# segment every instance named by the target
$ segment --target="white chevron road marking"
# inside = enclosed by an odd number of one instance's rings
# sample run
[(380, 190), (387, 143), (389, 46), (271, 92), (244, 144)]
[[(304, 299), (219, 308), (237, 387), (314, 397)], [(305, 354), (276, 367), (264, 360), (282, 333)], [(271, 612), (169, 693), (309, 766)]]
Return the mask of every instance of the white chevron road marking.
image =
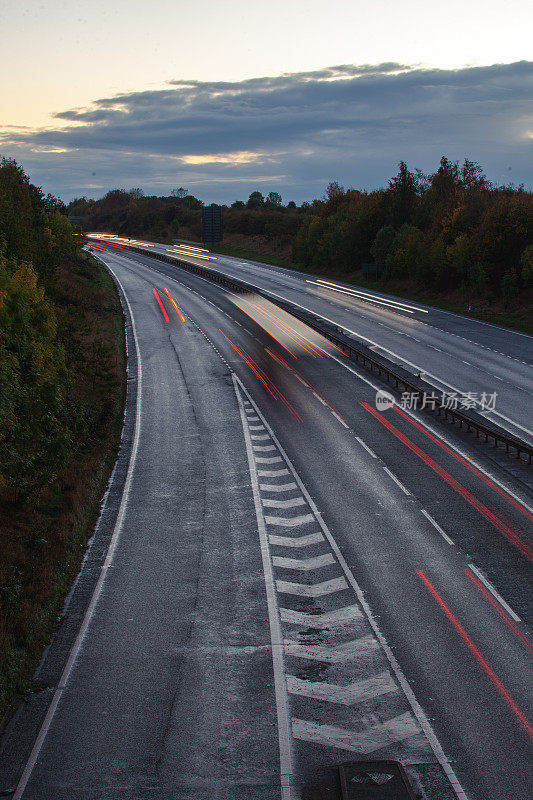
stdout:
[[(285, 681), (285, 672), (283, 658), (283, 651), (279, 644), (282, 640), (282, 633), (277, 604), (277, 598), (269, 549), (268, 536), (261, 506), (257, 470), (249, 432), (243, 411), (241, 391), (246, 396), (246, 391), (233, 372), (232, 377), (240, 410), (244, 434), (256, 514), (265, 584), (272, 657), (279, 751), (280, 800), (297, 800), (298, 793), (293, 791), (293, 783), (295, 775), (293, 745), (290, 728), (290, 714)], [(277, 461), (282, 462), (281, 457), (277, 457)]]
[[(293, 783), (296, 775), (291, 741), (299, 739), (357, 754), (370, 753), (388, 747), (396, 755), (395, 743), (413, 737), (407, 747), (411, 750), (430, 747), (445, 773), (458, 800), (468, 800), (431, 726), (377, 623), (358, 583), (343, 555), (282, 445), (256, 405), (248, 402), (251, 398), (236, 375), (232, 375), (241, 411), (264, 567), (272, 645), (280, 753), (281, 800), (297, 800), (300, 796)], [(364, 730), (361, 722), (347, 723), (347, 727), (340, 727), (294, 718), (289, 721), (286, 661), (296, 658), (335, 664), (359, 658), (367, 658), (368, 668), (381, 650), (386, 657), (397, 684), (403, 691), (413, 713), (406, 712), (382, 724), (372, 724), (377, 718), (371, 715)], [(273, 560), (270, 546), (303, 547), (317, 536), (318, 526), (358, 600), (353, 605), (327, 612), (315, 614), (279, 607), (279, 600), (286, 595), (276, 590), (275, 570), (277, 557)], [(306, 499), (311, 514), (303, 518), (307, 521), (315, 520), (317, 527), (300, 530), (297, 525), (304, 524), (300, 518), (265, 517), (258, 478), (282, 478), (297, 484), (293, 490)], [(271, 459), (253, 455), (251, 433), (267, 431), (279, 454)], [(320, 638), (326, 638), (326, 643), (314, 645), (298, 642), (314, 631), (324, 631)], [(274, 536), (275, 529), (265, 530), (267, 521), (293, 529), (284, 536)], [(264, 424), (249, 425), (242, 408), (243, 401), (257, 417)], [(374, 634), (364, 634), (360, 627), (360, 619), (368, 620)], [(399, 713), (397, 695), (391, 694), (394, 704), (392, 713)], [(282, 488), (260, 486), (263, 491), (286, 491)], [(345, 686), (336, 689), (337, 693), (351, 689)], [(292, 693), (295, 703), (301, 704), (296, 694)], [(315, 685), (313, 692), (326, 690)], [(270, 470), (266, 464), (275, 464)], [(284, 640), (285, 632), (291, 637)], [(343, 637), (351, 640), (342, 642)]]
[(291, 675), (286, 675), (287, 688), (290, 693), (320, 700), (346, 705), (351, 705), (378, 697), (384, 694), (398, 691), (398, 686), (388, 670), (377, 675), (343, 686), (322, 682), (313, 682), (300, 679)]
[(363, 637), (331, 647), (310, 645), (303, 645), (293, 640), (285, 639), (284, 645), (286, 654), (296, 657), (321, 661), (328, 663), (341, 663), (346, 660), (364, 657), (366, 654), (374, 652), (380, 648), (379, 642), (371, 635), (367, 635)]
[(255, 441), (259, 441), (270, 440), (271, 438), (269, 434), (268, 433), (266, 434), (252, 434), (251, 433), (250, 438)]
[(263, 507), (286, 508), (291, 508), (304, 505), (307, 503), (303, 497), (297, 497), (284, 500), (270, 499), (268, 498), (262, 499)]
[(295, 718), (292, 719), (292, 733), (294, 738), (352, 752), (368, 754), (387, 746), (415, 736), (420, 733), (420, 727), (409, 711), (386, 722), (373, 726), (362, 731), (355, 731), (335, 726), (323, 725)]
[(319, 629), (324, 629), (351, 622), (362, 617), (362, 612), (358, 605), (353, 605), (330, 612), (319, 614), (310, 614), (289, 609), (280, 608), (280, 617), (283, 622)]
[[(271, 525), (275, 525), (283, 527), (294, 527), (315, 521), (314, 515), (310, 514), (301, 515), (290, 518), (271, 516), (265, 516), (265, 522)], [(255, 459), (258, 460), (266, 460), (264, 459)]]
[(282, 484), (277, 485), (275, 484), (260, 484), (259, 487), (261, 491), (276, 492), (281, 492), (286, 491), (293, 490), (297, 488), (297, 484), (293, 482)]
[(269, 536), (269, 541), (271, 545), (276, 545), (286, 547), (297, 548), (309, 546), (324, 541), (323, 535), (319, 532), (303, 536), (287, 537), (272, 535)]
[(333, 556), (329, 553), (306, 559), (297, 559), (278, 556), (273, 556), (272, 561), (273, 565), (277, 567), (302, 571), (308, 571), (320, 568), (335, 563)]
[(284, 468), (283, 469), (271, 470), (257, 470), (258, 477), (271, 477), (286, 476), (290, 474), (288, 469)]
[(313, 597), (319, 597), (331, 594), (348, 588), (348, 585), (344, 577), (339, 577), (312, 585), (276, 580), (276, 587), (278, 592), (288, 594), (292, 594), (300, 596)]
[(276, 450), (277, 449), (275, 445), (271, 444), (272, 445), (259, 445), (253, 444), (255, 445), (252, 445), (254, 451), (267, 452), (271, 452)]

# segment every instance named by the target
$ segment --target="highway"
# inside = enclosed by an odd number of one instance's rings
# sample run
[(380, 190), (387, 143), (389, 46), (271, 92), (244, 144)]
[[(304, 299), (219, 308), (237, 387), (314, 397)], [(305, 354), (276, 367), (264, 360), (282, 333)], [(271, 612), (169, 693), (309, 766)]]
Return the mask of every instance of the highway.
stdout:
[[(533, 416), (530, 408), (533, 389), (533, 337), (473, 319), (380, 293), (361, 290), (358, 297), (338, 290), (353, 292), (355, 288), (335, 281), (328, 288), (323, 280), (319, 286), (316, 276), (291, 270), (230, 257), (218, 255), (208, 262), (201, 252), (194, 258), (194, 250), (140, 241), (136, 244), (150, 251), (173, 255), (179, 252), (182, 259), (215, 269), (270, 291), (273, 295), (293, 302), (353, 332), (355, 338), (416, 374), (421, 374), (427, 382), (435, 387), (436, 394), (454, 392), (461, 396), (470, 394), (480, 399), (484, 392), (487, 397), (496, 393), (494, 412), (487, 411), (486, 416), (510, 432), (533, 444)], [(401, 311), (390, 304), (395, 301), (407, 310)]]
[[(531, 562), (533, 555), (532, 498), (525, 485), (452, 431), (398, 408), (377, 411), (375, 378), (355, 368), (343, 354), (299, 342), (289, 350), (238, 308), (230, 292), (187, 271), (128, 251), (105, 247), (96, 252), (120, 284), (128, 317), (129, 387), (123, 448), (81, 576), (66, 604), (61, 625), (37, 672), (38, 690), (21, 707), (4, 734), (0, 756), (1, 790), (18, 800), (177, 800), (251, 800), (340, 798), (336, 766), (363, 758), (400, 760), (418, 797), (428, 800), (526, 800), (532, 793), (531, 758), (532, 723)], [(433, 310), (411, 315), (337, 294), (306, 281), (314, 278), (219, 257), (215, 265), (338, 321), (425, 372), (463, 392), (499, 392), (496, 420), (525, 435), (531, 428), (531, 338)], [(488, 379), (500, 375), (501, 390)]]

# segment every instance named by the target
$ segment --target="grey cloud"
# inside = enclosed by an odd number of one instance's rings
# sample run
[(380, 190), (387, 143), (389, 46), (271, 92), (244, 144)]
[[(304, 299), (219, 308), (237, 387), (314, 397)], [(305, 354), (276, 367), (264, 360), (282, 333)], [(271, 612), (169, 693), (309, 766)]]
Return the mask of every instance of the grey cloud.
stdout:
[[(168, 89), (132, 93), (98, 100), (89, 109), (73, 109), (56, 115), (59, 124), (56, 130), (24, 131), (4, 130), (2, 152), (22, 154), (22, 164), (35, 163), (37, 174), (56, 175), (56, 193), (76, 193), (71, 176), (65, 186), (66, 165), (99, 165), (106, 189), (116, 185), (140, 185), (142, 177), (145, 190), (157, 192), (168, 174), (168, 185), (199, 182), (204, 199), (232, 199), (234, 192), (230, 187), (222, 198), (224, 176), (232, 188), (242, 181), (243, 196), (254, 181), (275, 180), (298, 200), (315, 196), (317, 183), (337, 179), (343, 184), (372, 188), (387, 181), (401, 158), (423, 169), (434, 169), (442, 152), (457, 159), (468, 157), (481, 162), (492, 180), (533, 183), (531, 140), (526, 134), (533, 131), (531, 107), (533, 68), (531, 61), (512, 64), (454, 70), (423, 69), (392, 63), (376, 65), (340, 65), (315, 71), (231, 82), (170, 81)], [(264, 154), (253, 163), (188, 165), (180, 162), (180, 157), (243, 151)], [(33, 153), (44, 148), (69, 150), (65, 153)], [(77, 124), (63, 128), (64, 121)]]

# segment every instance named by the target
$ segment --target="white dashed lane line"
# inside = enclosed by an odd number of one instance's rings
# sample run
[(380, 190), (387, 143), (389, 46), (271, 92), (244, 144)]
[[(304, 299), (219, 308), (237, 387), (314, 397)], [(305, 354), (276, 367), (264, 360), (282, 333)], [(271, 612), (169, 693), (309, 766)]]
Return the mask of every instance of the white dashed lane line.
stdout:
[(453, 541), (444, 531), (433, 518), (425, 509), (421, 509), (421, 512), (441, 535), (449, 545), (454, 545)]
[(391, 470), (386, 467), (383, 467), (384, 470), (392, 479), (405, 494), (412, 497), (411, 493), (396, 476)]

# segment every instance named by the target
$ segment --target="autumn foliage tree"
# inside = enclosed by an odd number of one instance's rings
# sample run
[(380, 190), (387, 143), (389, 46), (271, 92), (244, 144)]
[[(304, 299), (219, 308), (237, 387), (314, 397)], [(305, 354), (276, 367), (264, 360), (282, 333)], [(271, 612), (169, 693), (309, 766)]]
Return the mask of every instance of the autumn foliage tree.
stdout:
[(531, 249), (533, 238), (533, 195), (522, 188), (492, 186), (479, 165), (467, 159), (461, 165), (443, 156), (435, 173), (430, 175), (410, 171), (406, 163), (400, 161), (398, 174), (389, 181), (387, 188), (367, 193), (330, 184), (323, 200), (314, 202), (295, 236), (293, 247), (293, 259), (322, 271), (356, 272), (366, 262), (373, 262), (382, 266), (384, 280), (409, 281), (420, 287), (448, 292), (462, 286), (475, 294), (501, 296), (508, 304), (522, 292), (531, 288)]
[(81, 245), (81, 240), (61, 210), (62, 204), (30, 183), (22, 168), (13, 161), (4, 159), (0, 163), (0, 489), (6, 490), (17, 503), (32, 493), (39, 493), (65, 464), (71, 450), (72, 436), (68, 421), (67, 404), (69, 377), (63, 348), (59, 339), (53, 301), (53, 293), (58, 265), (63, 257), (77, 253)]

